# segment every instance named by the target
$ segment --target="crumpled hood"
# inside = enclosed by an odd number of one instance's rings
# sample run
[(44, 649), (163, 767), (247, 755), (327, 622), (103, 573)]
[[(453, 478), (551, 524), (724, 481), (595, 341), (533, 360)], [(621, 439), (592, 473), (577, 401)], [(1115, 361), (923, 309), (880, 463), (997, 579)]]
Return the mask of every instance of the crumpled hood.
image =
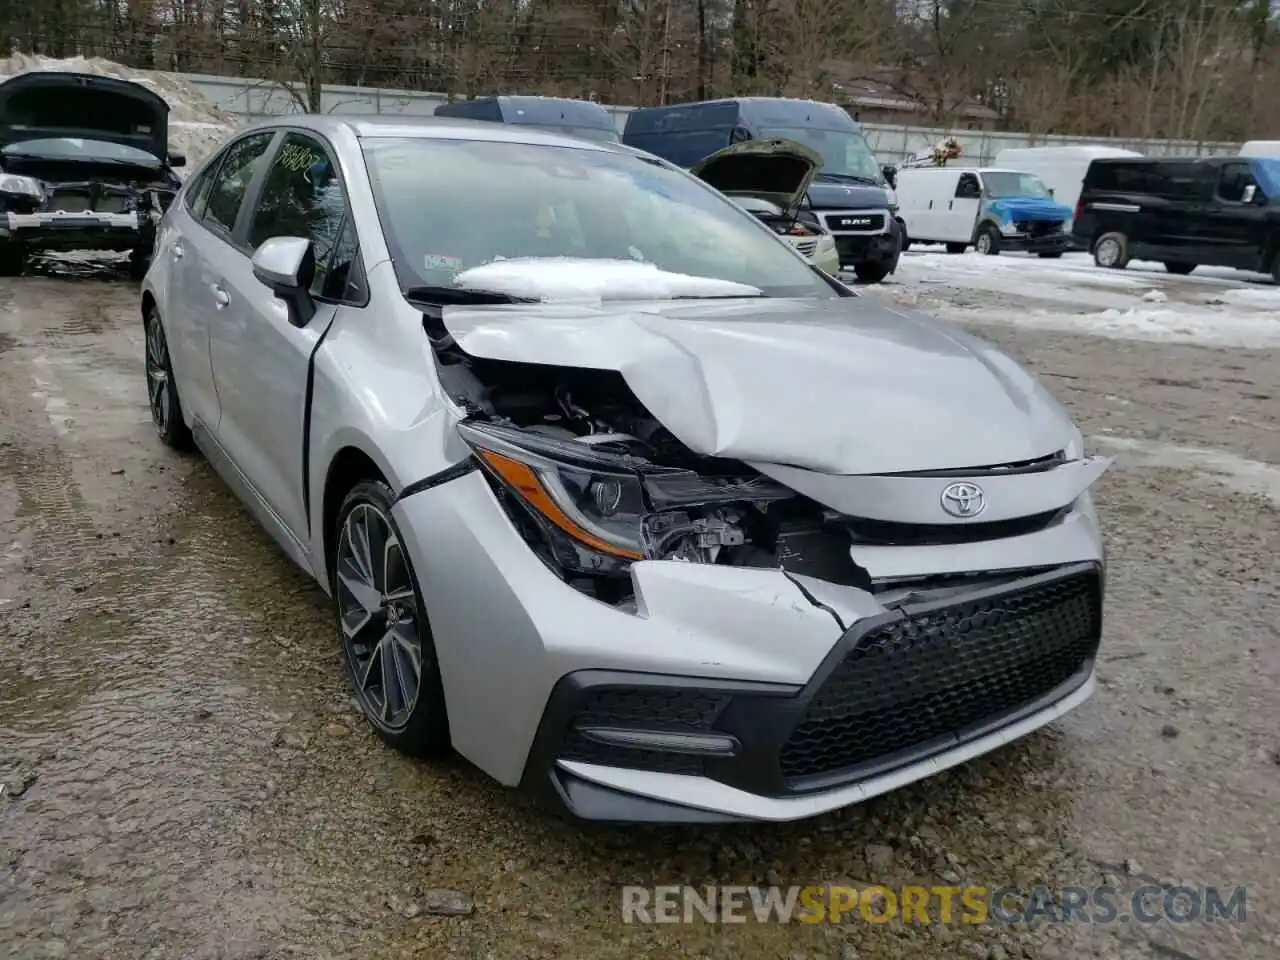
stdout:
[(121, 144), (144, 150), (163, 161), (168, 159), (167, 131), (169, 106), (162, 97), (140, 84), (112, 77), (61, 71), (33, 71), (0, 80), (0, 147), (17, 142), (60, 137), (77, 137)]
[(816, 210), (867, 209), (887, 209), (890, 205), (887, 193), (883, 187), (852, 183), (835, 183), (815, 181), (810, 186), (807, 192), (811, 207)]
[(994, 200), (989, 204), (988, 210), (1003, 222), (1025, 221), (1048, 222), (1058, 222), (1072, 219), (1073, 209), (1050, 198), (1029, 196), (1001, 198)]
[(762, 464), (787, 465), (834, 475), (878, 474), (997, 465), (1040, 458), (1068, 446), (1076, 432), (1064, 410), (1032, 376), (994, 348), (948, 325), (889, 308), (873, 297), (820, 300), (763, 299), (585, 304), (554, 303), (489, 307), (445, 307), (442, 321), (463, 352), (483, 358), (618, 371), (641, 403), (684, 444), (696, 453)]
[(777, 138), (742, 142), (716, 152), (691, 169), (692, 173), (717, 190), (731, 196), (745, 196), (766, 199), (778, 205), (786, 216), (795, 215), (815, 174), (822, 166), (821, 155), (804, 145), (794, 141)]

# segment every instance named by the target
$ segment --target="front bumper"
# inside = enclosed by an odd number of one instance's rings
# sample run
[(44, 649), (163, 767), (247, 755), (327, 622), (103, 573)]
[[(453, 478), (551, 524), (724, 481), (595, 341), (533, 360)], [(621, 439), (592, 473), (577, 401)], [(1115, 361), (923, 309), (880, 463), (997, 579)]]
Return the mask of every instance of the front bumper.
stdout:
[(862, 620), (846, 631), (807, 683), (799, 689), (700, 682), (691, 678), (586, 671), (564, 677), (552, 693), (529, 763), (529, 779), (548, 778), (560, 800), (576, 815), (589, 819), (705, 821), (793, 819), (829, 811), (931, 775), (1020, 737), (1059, 716), (1090, 696), (1101, 625), (1102, 581), (1098, 564), (1081, 564), (1037, 574), (950, 600), (901, 609)]
[(1056, 253), (1065, 252), (1070, 249), (1070, 235), (1060, 231), (1055, 233), (1002, 235), (1001, 244), (1007, 249), (1014, 251), (1023, 251), (1031, 253)]
[(896, 268), (900, 253), (900, 230), (894, 225), (888, 233), (872, 235), (842, 234), (834, 235), (839, 261), (842, 267), (852, 267), (858, 264), (882, 264), (888, 267), (889, 272), (893, 272)]
[[(964, 761), (1048, 722), (1088, 697), (1100, 623), (1102, 547), (1088, 494), (1062, 521), (1035, 532), (983, 543), (868, 548), (854, 559), (883, 577), (950, 575), (975, 570), (1006, 572), (1004, 587), (978, 587), (927, 609), (890, 611), (870, 592), (775, 570), (645, 560), (631, 566), (635, 610), (616, 608), (568, 587), (530, 551), (479, 474), (472, 472), (398, 501), (394, 512), (427, 604), (444, 686), (454, 748), (501, 783), (551, 788), (578, 816), (629, 821), (789, 820), (832, 810)], [(654, 734), (688, 734), (705, 752), (737, 744), (731, 757), (676, 751)], [(1035, 590), (1042, 599), (1029, 606), (1013, 594)], [(1020, 603), (1035, 616), (1018, 618), (1006, 611)], [(983, 645), (965, 640), (967, 630), (986, 639)], [(1060, 580), (1076, 577), (1065, 595)]]
[(65, 251), (85, 249), (104, 250), (130, 250), (141, 247), (149, 249), (153, 244), (155, 226), (151, 218), (134, 212), (123, 213), (75, 212), (56, 210), (31, 213), (6, 213), (2, 222), (7, 239), (33, 249)]

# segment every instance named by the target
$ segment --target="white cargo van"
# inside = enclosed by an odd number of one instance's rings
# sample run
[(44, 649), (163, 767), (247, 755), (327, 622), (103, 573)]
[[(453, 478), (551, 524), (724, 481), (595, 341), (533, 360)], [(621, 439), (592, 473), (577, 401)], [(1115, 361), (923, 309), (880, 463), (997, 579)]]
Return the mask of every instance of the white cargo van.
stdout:
[(1280, 141), (1270, 140), (1256, 140), (1246, 142), (1239, 151), (1239, 156), (1255, 158), (1280, 157)]
[[(1131, 158), (1143, 155), (1126, 149), (1099, 145), (1064, 145), (1008, 149), (997, 152), (994, 165), (1022, 170), (1035, 174), (1053, 191), (1055, 199), (1074, 210), (1080, 194), (1085, 175), (1092, 160), (1102, 158)], [(1072, 226), (1069, 221), (1066, 228), (1069, 233)]]
[(1054, 199), (1049, 188), (1035, 175), (1017, 169), (946, 167), (901, 168), (897, 175), (896, 192), (909, 243), (944, 243), (949, 253), (961, 253), (972, 244), (983, 254), (996, 254), (1004, 250), (1023, 250), (1048, 258), (1062, 256), (1070, 240), (1062, 225), (1070, 219), (1072, 211)]

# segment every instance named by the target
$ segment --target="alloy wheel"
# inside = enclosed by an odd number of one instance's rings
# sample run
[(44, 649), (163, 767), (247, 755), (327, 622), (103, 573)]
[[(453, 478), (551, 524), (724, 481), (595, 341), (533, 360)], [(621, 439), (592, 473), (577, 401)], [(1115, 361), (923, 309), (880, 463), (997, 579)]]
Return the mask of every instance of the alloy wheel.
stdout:
[(1112, 267), (1117, 261), (1120, 254), (1120, 245), (1114, 238), (1103, 238), (1098, 244), (1095, 250), (1095, 258), (1098, 264), (1104, 267)]
[(984, 255), (989, 254), (991, 243), (989, 235), (984, 232), (978, 236), (975, 246), (977, 252)]
[(152, 316), (148, 322), (146, 332), (146, 369), (150, 411), (154, 423), (162, 434), (168, 429), (171, 412), (171, 397), (172, 385), (169, 373), (169, 360), (163, 328), (158, 318)]
[(393, 730), (405, 726), (413, 712), (421, 689), (422, 655), (417, 598), (404, 550), (387, 517), (372, 504), (358, 503), (349, 511), (339, 534), (336, 558), (335, 594), (343, 641), (362, 706), (371, 718), (382, 727)]

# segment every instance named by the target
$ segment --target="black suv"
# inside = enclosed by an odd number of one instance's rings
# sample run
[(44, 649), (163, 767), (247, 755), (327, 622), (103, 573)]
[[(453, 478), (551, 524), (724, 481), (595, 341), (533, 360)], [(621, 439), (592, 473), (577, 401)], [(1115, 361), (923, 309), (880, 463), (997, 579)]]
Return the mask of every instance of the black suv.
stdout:
[(1074, 214), (1073, 241), (1091, 252), (1098, 266), (1122, 270), (1131, 259), (1161, 261), (1170, 273), (1186, 275), (1200, 265), (1225, 266), (1273, 274), (1280, 283), (1280, 158), (1215, 157), (1211, 158), (1115, 158), (1091, 161)]

